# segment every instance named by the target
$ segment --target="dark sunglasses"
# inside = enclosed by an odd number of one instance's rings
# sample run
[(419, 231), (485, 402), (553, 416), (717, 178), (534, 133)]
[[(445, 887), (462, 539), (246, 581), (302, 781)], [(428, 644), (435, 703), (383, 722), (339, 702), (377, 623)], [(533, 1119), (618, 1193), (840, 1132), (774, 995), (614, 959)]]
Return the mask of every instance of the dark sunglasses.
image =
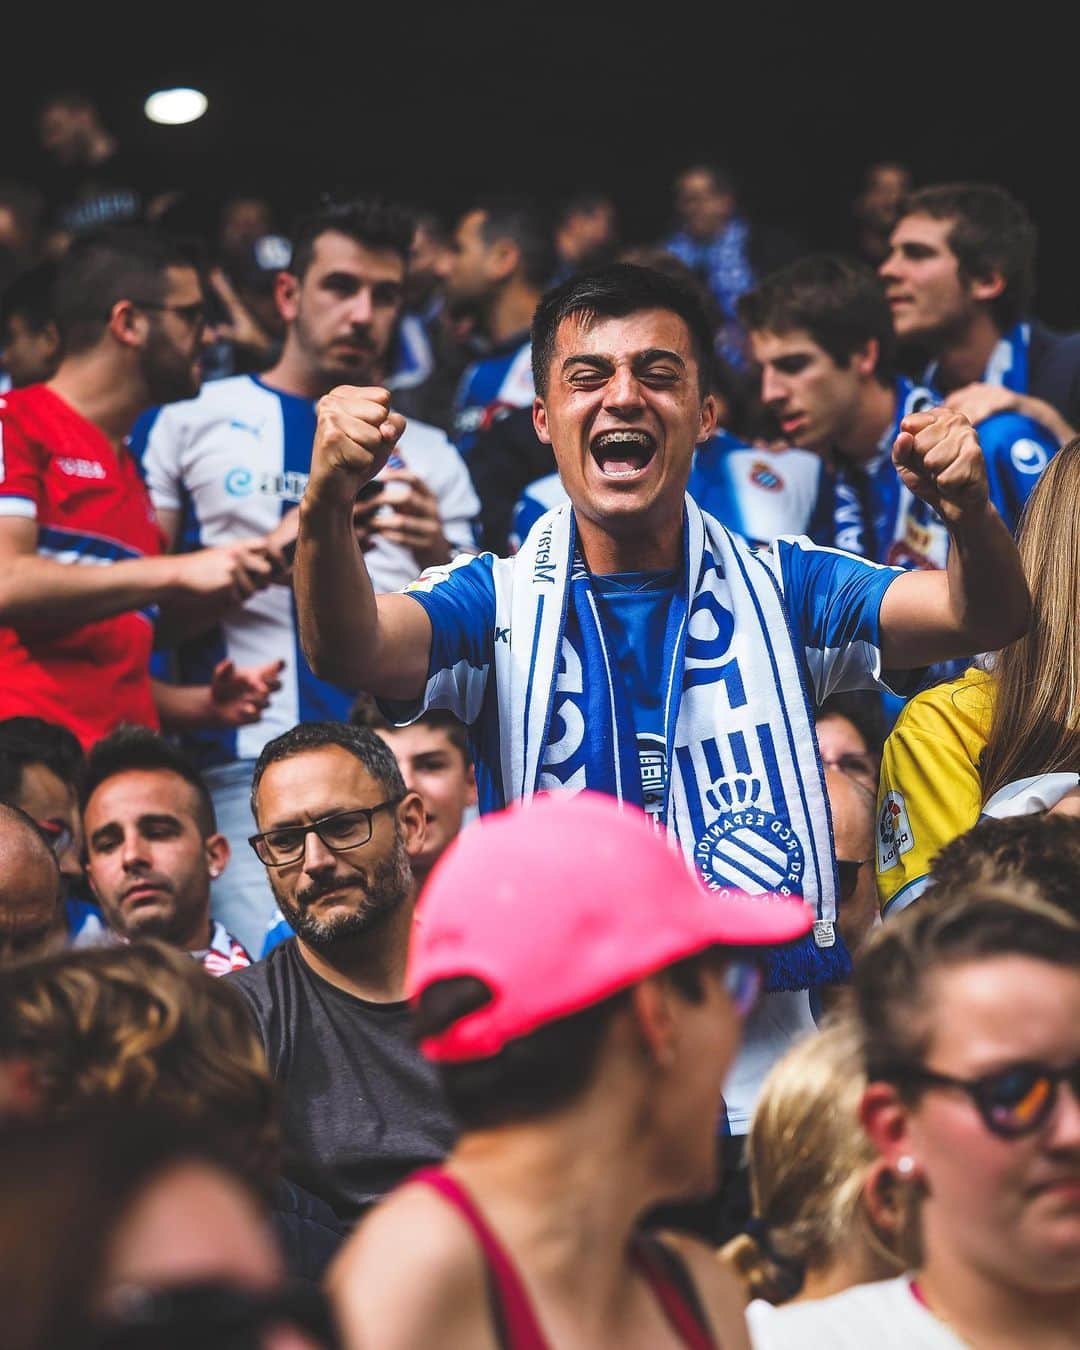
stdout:
[(842, 902), (850, 900), (857, 886), (860, 870), (869, 860), (846, 860), (836, 859), (836, 863), (838, 882), (838, 900)]
[(1074, 1096), (1080, 1102), (1080, 1059), (1058, 1070), (1036, 1062), (1021, 1062), (973, 1079), (963, 1079), (939, 1073), (921, 1066), (901, 1066), (882, 1076), (892, 1082), (959, 1089), (971, 1097), (986, 1127), (994, 1134), (1009, 1139), (1024, 1137), (1038, 1131), (1051, 1116), (1057, 1101), (1059, 1085), (1067, 1082)]
[(285, 1326), (301, 1331), (326, 1350), (335, 1350), (339, 1343), (327, 1298), (317, 1287), (297, 1281), (288, 1281), (268, 1293), (254, 1293), (226, 1283), (208, 1282), (163, 1289), (129, 1288), (120, 1291), (112, 1314), (99, 1325), (91, 1345), (97, 1350), (188, 1350), (195, 1345), (201, 1350), (260, 1350), (265, 1331)]

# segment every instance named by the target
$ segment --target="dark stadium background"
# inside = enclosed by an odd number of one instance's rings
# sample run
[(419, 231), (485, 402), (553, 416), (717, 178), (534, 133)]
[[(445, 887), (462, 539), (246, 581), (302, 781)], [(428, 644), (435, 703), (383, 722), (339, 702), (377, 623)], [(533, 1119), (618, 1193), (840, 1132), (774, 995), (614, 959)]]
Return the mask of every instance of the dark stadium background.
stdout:
[[(349, 4), (299, 3), (263, 7), (222, 1), (217, 5), (150, 4), (8, 10), (0, 37), (0, 176), (33, 177), (40, 164), (34, 148), (33, 106), (42, 93), (72, 84), (93, 94), (127, 150), (147, 159), (157, 182), (187, 187), (192, 223), (208, 224), (226, 192), (255, 188), (271, 198), (285, 219), (322, 187), (377, 190), (451, 210), (490, 187), (525, 192), (545, 201), (592, 186), (613, 193), (632, 241), (654, 238), (666, 228), (671, 173), (692, 158), (713, 157), (733, 169), (753, 213), (821, 245), (844, 243), (850, 232), (848, 205), (867, 163), (886, 156), (908, 162), (919, 182), (966, 177), (999, 180), (1029, 204), (1041, 230), (1039, 313), (1058, 325), (1080, 325), (1076, 237), (1078, 82), (1065, 9), (1039, 3), (1000, 8), (948, 2), (935, 5), (641, 4)], [(211, 97), (208, 116), (188, 128), (153, 127), (140, 113), (146, 92), (171, 83), (194, 83)]]

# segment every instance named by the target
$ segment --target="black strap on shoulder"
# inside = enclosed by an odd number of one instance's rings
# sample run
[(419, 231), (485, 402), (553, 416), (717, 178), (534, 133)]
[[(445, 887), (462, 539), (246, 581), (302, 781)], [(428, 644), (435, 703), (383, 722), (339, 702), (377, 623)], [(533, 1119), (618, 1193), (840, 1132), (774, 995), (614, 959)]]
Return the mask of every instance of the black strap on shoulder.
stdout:
[(635, 1235), (634, 1242), (662, 1271), (683, 1298), (689, 1312), (709, 1340), (713, 1339), (710, 1320), (707, 1314), (688, 1266), (681, 1254), (653, 1233), (640, 1232)]

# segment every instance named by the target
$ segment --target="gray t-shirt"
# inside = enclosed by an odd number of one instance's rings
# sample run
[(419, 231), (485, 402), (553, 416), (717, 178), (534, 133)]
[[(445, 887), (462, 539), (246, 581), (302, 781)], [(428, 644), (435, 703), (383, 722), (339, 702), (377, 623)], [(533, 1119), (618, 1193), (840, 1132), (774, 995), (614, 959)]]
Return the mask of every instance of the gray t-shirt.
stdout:
[(280, 1091), (284, 1142), (284, 1176), (325, 1201), (343, 1221), (355, 1221), (371, 1203), (418, 1168), (441, 1161), (454, 1140), (456, 1128), (445, 1103), (434, 1067), (422, 1058), (413, 1041), (407, 1003), (369, 1003), (335, 987), (309, 969), (294, 938), (273, 949), (265, 959), (228, 977), (247, 1000)]

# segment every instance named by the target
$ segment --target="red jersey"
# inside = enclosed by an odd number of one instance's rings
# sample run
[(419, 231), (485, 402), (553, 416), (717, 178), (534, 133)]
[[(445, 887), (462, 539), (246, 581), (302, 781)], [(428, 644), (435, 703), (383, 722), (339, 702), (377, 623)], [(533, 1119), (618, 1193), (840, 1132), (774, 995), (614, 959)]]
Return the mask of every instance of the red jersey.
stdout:
[[(0, 515), (34, 520), (38, 528), (37, 554), (66, 565), (108, 565), (117, 561), (162, 554), (165, 542), (136, 464), (127, 450), (119, 452), (104, 434), (43, 384), (0, 395)], [(0, 626), (0, 717), (35, 715), (71, 728), (85, 748), (124, 722), (157, 727), (158, 720), (152, 697), (149, 672), (155, 614), (149, 611), (128, 612), (63, 631), (22, 622), (17, 629)]]

